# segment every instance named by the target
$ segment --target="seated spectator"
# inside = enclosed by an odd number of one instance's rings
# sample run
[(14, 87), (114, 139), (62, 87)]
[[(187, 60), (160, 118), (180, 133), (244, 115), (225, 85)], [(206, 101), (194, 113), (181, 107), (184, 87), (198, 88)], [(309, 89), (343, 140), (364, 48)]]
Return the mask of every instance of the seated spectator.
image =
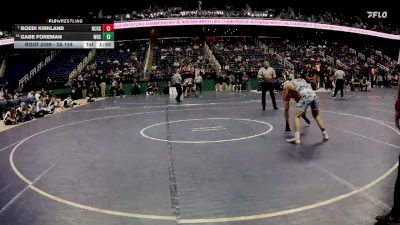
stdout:
[(12, 108), (8, 111), (7, 111), (4, 117), (4, 124), (7, 125), (13, 125), (17, 124), (16, 112), (14, 108)]
[(57, 105), (56, 99), (53, 97), (49, 99), (46, 103), (47, 112), (48, 110), (49, 112), (50, 113), (54, 113), (55, 109)]
[(160, 93), (160, 88), (159, 90), (158, 83), (156, 82), (154, 82), (153, 87), (153, 93), (158, 94)]
[(28, 105), (24, 102), (22, 102), (20, 106), (20, 107), (17, 108), (16, 111), (17, 122), (25, 122), (31, 120), (33, 117), (33, 110), (31, 105)]
[(72, 99), (71, 95), (67, 95), (69, 96), (65, 99), (64, 99), (63, 103), (63, 107), (66, 108), (71, 108), (75, 106), (76, 104)]
[(148, 82), (146, 90), (146, 95), (153, 95), (154, 94), (153, 91), (153, 87), (150, 82)]
[(41, 95), (41, 92), (40, 91), (36, 91), (35, 96), (34, 96), (36, 101), (38, 101)]
[(353, 91), (357, 90), (356, 89), (356, 88), (361, 89), (361, 84), (360, 80), (356, 77), (354, 77), (351, 82), (350, 86), (350, 90)]
[(371, 91), (371, 82), (370, 82), (365, 78), (367, 77), (363, 77), (362, 81), (361, 79), (361, 85), (360, 83), (361, 89), (361, 91), (365, 90), (366, 91)]
[(333, 76), (329, 76), (329, 78), (327, 79), (325, 79), (325, 89), (328, 90), (333, 90), (334, 84), (334, 78)]
[(30, 91), (28, 94), (28, 98), (32, 98), (35, 97), (35, 92), (34, 91)]
[(22, 96), (20, 92), (18, 90), (16, 91), (15, 92), (13, 98), (14, 99), (18, 99)]
[(71, 95), (67, 95), (69, 96), (67, 98), (63, 100), (63, 107), (66, 108), (71, 108), (75, 106), (76, 104), (77, 106), (77, 104), (73, 102)]
[(125, 97), (125, 93), (122, 87), (122, 85), (119, 85), (117, 89), (117, 94), (116, 92), (117, 96), (124, 97)]
[(39, 118), (51, 113), (53, 113), (47, 109), (43, 98), (44, 97), (40, 96), (38, 101), (36, 103), (36, 110), (34, 116), (34, 117)]

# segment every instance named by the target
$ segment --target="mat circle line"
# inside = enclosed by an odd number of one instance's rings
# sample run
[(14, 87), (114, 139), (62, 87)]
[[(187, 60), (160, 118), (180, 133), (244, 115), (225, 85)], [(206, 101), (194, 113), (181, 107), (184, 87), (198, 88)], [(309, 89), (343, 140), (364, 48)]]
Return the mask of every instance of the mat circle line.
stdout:
[[(273, 126), (270, 124), (266, 122), (262, 121), (249, 119), (233, 118), (200, 118), (196, 119), (190, 119), (171, 121), (158, 123), (156, 124), (150, 125), (140, 130), (140, 134), (144, 137), (152, 140), (166, 142), (172, 143), (189, 144), (198, 144), (215, 143), (230, 142), (249, 139), (268, 134), (269, 133), (273, 130)], [(156, 138), (149, 136), (145, 134), (145, 131), (153, 127), (154, 127), (166, 124), (176, 123), (190, 121), (200, 121), (202, 120), (218, 120), (249, 121), (254, 122), (261, 123), (269, 127), (268, 129), (261, 133), (253, 135), (237, 138), (228, 139), (203, 141), (187, 141), (171, 140)]]

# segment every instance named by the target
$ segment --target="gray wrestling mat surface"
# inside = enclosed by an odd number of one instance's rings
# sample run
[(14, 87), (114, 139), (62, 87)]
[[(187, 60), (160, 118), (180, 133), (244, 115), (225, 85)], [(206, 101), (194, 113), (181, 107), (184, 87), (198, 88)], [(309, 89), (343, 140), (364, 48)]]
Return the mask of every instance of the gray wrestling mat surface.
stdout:
[[(282, 102), (278, 101), (279, 110), (273, 111), (270, 102), (265, 112), (261, 110), (260, 95), (255, 93), (205, 93), (199, 98), (188, 98), (180, 106), (166, 96), (146, 96), (109, 99), (43, 118), (0, 133), (0, 224), (8, 225), (123, 224), (167, 225), (172, 224), (236, 224), (240, 225), (315, 224), (365, 225), (374, 223), (374, 216), (387, 212), (392, 203), (392, 196), (400, 145), (399, 133), (394, 127), (394, 105), (396, 89), (376, 89), (369, 93), (356, 92), (348, 94), (344, 100), (332, 100), (330, 93), (320, 93), (322, 115), (331, 139), (323, 143), (321, 133), (310, 113), (311, 126), (302, 128), (302, 143), (296, 146), (284, 142), (288, 135), (285, 131)], [(292, 109), (296, 103), (291, 102)]]

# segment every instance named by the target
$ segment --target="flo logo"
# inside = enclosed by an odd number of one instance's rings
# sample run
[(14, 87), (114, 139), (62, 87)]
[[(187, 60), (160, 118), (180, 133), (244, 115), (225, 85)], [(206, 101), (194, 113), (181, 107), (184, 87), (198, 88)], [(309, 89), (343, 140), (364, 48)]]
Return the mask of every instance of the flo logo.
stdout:
[(387, 18), (387, 11), (367, 11), (368, 17), (369, 18)]

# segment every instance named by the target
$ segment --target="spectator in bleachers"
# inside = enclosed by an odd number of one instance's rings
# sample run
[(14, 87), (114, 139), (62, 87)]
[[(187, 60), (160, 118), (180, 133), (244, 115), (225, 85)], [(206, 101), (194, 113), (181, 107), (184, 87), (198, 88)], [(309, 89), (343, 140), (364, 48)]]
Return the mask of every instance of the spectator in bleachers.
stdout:
[(26, 97), (30, 98), (33, 98), (35, 95), (34, 91), (30, 91), (29, 93), (28, 91), (28, 96)]

